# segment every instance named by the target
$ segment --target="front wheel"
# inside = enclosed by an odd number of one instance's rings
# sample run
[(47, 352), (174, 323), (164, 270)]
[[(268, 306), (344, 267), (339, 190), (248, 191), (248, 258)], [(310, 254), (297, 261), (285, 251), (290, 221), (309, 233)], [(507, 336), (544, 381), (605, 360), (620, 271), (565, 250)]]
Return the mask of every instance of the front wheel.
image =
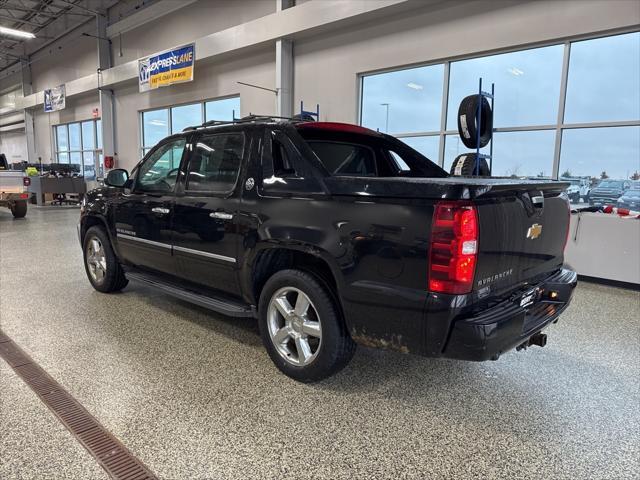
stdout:
[(317, 279), (311, 274), (297, 270), (283, 270), (273, 275), (266, 284), (260, 296), (259, 315), (259, 323), (262, 340), (272, 360), (281, 371), (293, 379), (306, 383), (320, 380), (336, 373), (347, 365), (353, 356), (356, 346), (348, 332), (336, 301), (330, 291)]
[(108, 236), (103, 228), (95, 226), (90, 228), (85, 235), (83, 243), (84, 263), (86, 272), (89, 280), (93, 287), (97, 290), (104, 293), (108, 293), (120, 290), (126, 286), (128, 282), (116, 257), (111, 246)]

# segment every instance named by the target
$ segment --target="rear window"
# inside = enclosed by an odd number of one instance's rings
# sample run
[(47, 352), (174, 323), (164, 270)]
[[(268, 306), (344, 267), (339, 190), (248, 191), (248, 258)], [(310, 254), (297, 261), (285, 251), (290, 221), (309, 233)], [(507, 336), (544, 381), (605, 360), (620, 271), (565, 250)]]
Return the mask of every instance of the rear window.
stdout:
[(336, 176), (379, 177), (444, 177), (448, 176), (446, 172), (415, 150), (391, 136), (336, 130), (325, 128), (313, 128), (297, 127), (297, 132), (331, 175)]
[(333, 175), (364, 176), (377, 176), (375, 155), (372, 149), (361, 145), (326, 141), (309, 141), (308, 144), (324, 165), (327, 170)]

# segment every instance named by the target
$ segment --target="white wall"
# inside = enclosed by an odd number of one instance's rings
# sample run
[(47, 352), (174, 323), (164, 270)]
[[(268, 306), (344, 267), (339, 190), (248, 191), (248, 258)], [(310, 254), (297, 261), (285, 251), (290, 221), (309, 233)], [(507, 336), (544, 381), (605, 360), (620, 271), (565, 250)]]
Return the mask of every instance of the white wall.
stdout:
[(194, 82), (159, 89), (140, 94), (136, 84), (115, 91), (116, 131), (116, 141), (119, 167), (130, 169), (139, 159), (140, 134), (139, 119), (139, 111), (179, 104), (187, 103), (240, 94), (241, 100), (241, 115), (246, 115), (250, 113), (275, 114), (275, 95), (270, 92), (240, 85), (238, 81), (274, 88), (275, 80), (275, 51), (270, 49), (259, 52), (255, 52), (240, 59), (201, 65), (196, 65)]
[(0, 152), (5, 154), (9, 163), (21, 162), (22, 161), (27, 161), (26, 140), (24, 132), (0, 132)]
[[(276, 12), (276, 0), (200, 0), (193, 3), (188, 3), (185, 7), (157, 20), (147, 23), (136, 29), (124, 33), (113, 39), (113, 64), (117, 65), (149, 55), (168, 48), (191, 42), (197, 38)], [(122, 57), (119, 56), (120, 48), (120, 40), (122, 40)]]
[(93, 109), (99, 106), (98, 96), (97, 93), (92, 93), (82, 96), (74, 97), (67, 99), (65, 110), (49, 113), (45, 113), (42, 109), (37, 109), (34, 113), (35, 153), (35, 162), (40, 156), (43, 163), (49, 163), (54, 162), (52, 148), (52, 126), (59, 124), (88, 120), (93, 118), (92, 113)]
[(81, 36), (82, 31), (95, 35), (95, 21), (90, 21), (83, 27), (74, 31), (68, 36), (56, 42), (33, 56), (31, 66), (33, 91), (39, 91), (57, 86), (61, 84), (97, 72), (97, 52), (96, 39), (88, 37)]

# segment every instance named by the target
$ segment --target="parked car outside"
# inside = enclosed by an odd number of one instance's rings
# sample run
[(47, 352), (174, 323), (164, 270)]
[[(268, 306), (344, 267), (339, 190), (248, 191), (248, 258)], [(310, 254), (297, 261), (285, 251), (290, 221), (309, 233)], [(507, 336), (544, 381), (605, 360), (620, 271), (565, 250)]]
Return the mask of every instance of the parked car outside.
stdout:
[(589, 195), (589, 204), (593, 206), (616, 205), (618, 200), (631, 185), (631, 180), (624, 180), (604, 179), (596, 187), (592, 189)]
[(566, 191), (569, 198), (572, 203), (579, 203), (581, 199), (588, 202), (591, 185), (591, 181), (589, 177), (561, 177), (560, 180), (569, 182), (570, 184)]
[(617, 207), (622, 208), (626, 208), (631, 210), (640, 211), (640, 182), (635, 181), (631, 186), (617, 201)]

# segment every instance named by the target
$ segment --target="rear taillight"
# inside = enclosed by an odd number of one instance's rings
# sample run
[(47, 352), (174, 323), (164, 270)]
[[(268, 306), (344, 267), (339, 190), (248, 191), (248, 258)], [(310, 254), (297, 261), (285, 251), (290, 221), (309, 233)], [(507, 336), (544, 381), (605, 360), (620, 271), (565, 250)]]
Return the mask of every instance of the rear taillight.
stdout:
[(431, 241), (429, 257), (429, 291), (453, 294), (462, 294), (469, 293), (472, 289), (477, 260), (479, 229), (476, 207), (466, 202), (438, 202), (435, 207), (432, 226)]
[(31, 181), (29, 177), (23, 177), (23, 184), (25, 187), (29, 187), (31, 185)]

